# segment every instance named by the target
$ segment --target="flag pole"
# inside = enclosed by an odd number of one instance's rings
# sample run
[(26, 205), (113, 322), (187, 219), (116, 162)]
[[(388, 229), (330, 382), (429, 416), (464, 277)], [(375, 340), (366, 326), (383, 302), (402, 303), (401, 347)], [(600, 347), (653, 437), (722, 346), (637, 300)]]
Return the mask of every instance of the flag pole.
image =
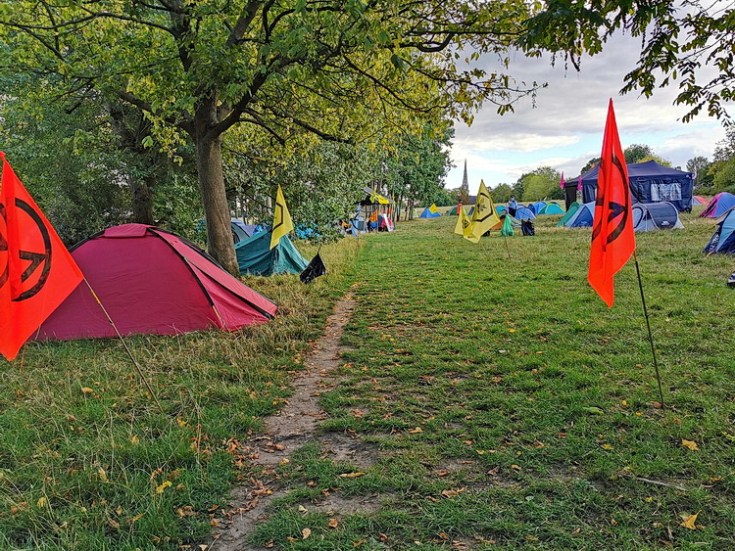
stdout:
[(664, 400), (660, 375), (654, 342), (651, 329), (649, 317), (642, 282), (641, 274), (636, 252), (634, 249), (633, 253), (636, 269), (640, 292), (642, 302), (642, 306), (646, 322), (647, 330), (652, 354), (660, 401), (662, 409), (664, 408)]
[(165, 413), (150, 383), (147, 379), (140, 365), (133, 355), (108, 312), (89, 283), (85, 276), (84, 281), (95, 300), (102, 310), (123, 346), (127, 354), (131, 360), (152, 397), (156, 403), (161, 413)]

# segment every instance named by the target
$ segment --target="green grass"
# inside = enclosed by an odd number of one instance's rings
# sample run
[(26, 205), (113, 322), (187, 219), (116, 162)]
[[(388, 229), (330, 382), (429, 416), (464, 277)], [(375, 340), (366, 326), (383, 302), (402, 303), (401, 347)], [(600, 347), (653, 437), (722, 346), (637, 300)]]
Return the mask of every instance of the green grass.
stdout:
[[(300, 368), (307, 343), (318, 335), (333, 303), (355, 282), (356, 312), (343, 337), (350, 349), (338, 374), (339, 385), (321, 399), (329, 416), (320, 426), (324, 434), (344, 433), (374, 447), (375, 463), (367, 468), (327, 459), (318, 439), (298, 451), (277, 473), (277, 482), (289, 491), (272, 506), (270, 519), (259, 526), (251, 542), (280, 550), (475, 549), (735, 549), (735, 353), (732, 348), (734, 292), (724, 285), (733, 267), (732, 257), (702, 255), (714, 222), (682, 215), (686, 230), (637, 235), (638, 252), (664, 386), (666, 409), (660, 409), (633, 262), (616, 277), (616, 305), (608, 310), (586, 283), (590, 231), (555, 229), (556, 216), (539, 219), (536, 237), (485, 237), (476, 246), (452, 234), (455, 216), (400, 224), (397, 232), (344, 241), (322, 250), (331, 275), (305, 287), (288, 277), (248, 280), (252, 286), (284, 307), (273, 323), (232, 334), (209, 332), (173, 338), (135, 338), (129, 342), (150, 374), (166, 414), (152, 406), (117, 342), (103, 341), (27, 346), (20, 361), (0, 365), (0, 549), (174, 549), (202, 542), (227, 502), (228, 489), (250, 473), (237, 467), (229, 443), (258, 435), (262, 417), (275, 411), (290, 393), (289, 379)], [(336, 496), (347, 502), (371, 502), (367, 510), (318, 507)], [(681, 526), (681, 515), (699, 513), (694, 531)], [(696, 452), (683, 446), (682, 439), (697, 442)], [(351, 479), (339, 475), (360, 470), (364, 475)]]
[(280, 313), (273, 322), (234, 333), (207, 331), (175, 337), (141, 337), (126, 339), (135, 356), (147, 372), (165, 412), (160, 412), (145, 391), (119, 341), (109, 340), (27, 345), (14, 363), (0, 361), (0, 549), (85, 550), (177, 549), (203, 541), (210, 532), (210, 522), (226, 508), (232, 486), (244, 475), (230, 444), (248, 438), (260, 430), (262, 416), (275, 412), (289, 395), (292, 373), (302, 368), (302, 356), (310, 341), (317, 337), (335, 300), (345, 292), (359, 244), (352, 239), (321, 249), (330, 274), (304, 287), (295, 275), (247, 279), (247, 283), (280, 305)]
[[(713, 222), (683, 215), (686, 231), (637, 235), (639, 259), (661, 367), (667, 408), (660, 409), (633, 262), (616, 277), (616, 306), (608, 310), (586, 283), (590, 231), (554, 229), (556, 217), (539, 220), (536, 237), (487, 237), (476, 246), (451, 234), (456, 217), (402, 224), (398, 233), (367, 239), (358, 259), (357, 314), (346, 331), (347, 354), (338, 387), (322, 399), (330, 418), (321, 425), (325, 432), (346, 432), (376, 445), (380, 459), (359, 478), (348, 480), (338, 477), (350, 467), (336, 468), (313, 450), (291, 462), (282, 477), (294, 495), (254, 537), (255, 543), (275, 542), (278, 549), (570, 549), (735, 548), (735, 398), (732, 306), (735, 294), (724, 285), (733, 265), (730, 257), (704, 257), (701, 252), (712, 231)], [(372, 496), (383, 505), (377, 512), (348, 514), (337, 529), (326, 528), (324, 514), (298, 513), (298, 504), (307, 509), (324, 498), (300, 491), (308, 485), (354, 499)], [(682, 515), (699, 513), (695, 531), (681, 526)], [(305, 526), (313, 531), (307, 541), (298, 537)], [(682, 440), (695, 441), (697, 452), (683, 447)]]

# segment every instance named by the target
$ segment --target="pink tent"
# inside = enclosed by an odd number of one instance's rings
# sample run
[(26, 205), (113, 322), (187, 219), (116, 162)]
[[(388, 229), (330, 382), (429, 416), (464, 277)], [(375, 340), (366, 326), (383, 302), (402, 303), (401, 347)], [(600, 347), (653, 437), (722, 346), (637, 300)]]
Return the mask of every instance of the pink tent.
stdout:
[[(122, 335), (142, 334), (172, 335), (214, 327), (232, 331), (248, 325), (266, 322), (276, 314), (277, 306), (226, 272), (205, 253), (187, 240), (155, 227), (139, 224), (126, 224), (110, 228), (89, 238), (74, 249), (72, 255)], [(117, 336), (86, 284), (82, 283), (42, 325), (35, 340), (67, 340)]]

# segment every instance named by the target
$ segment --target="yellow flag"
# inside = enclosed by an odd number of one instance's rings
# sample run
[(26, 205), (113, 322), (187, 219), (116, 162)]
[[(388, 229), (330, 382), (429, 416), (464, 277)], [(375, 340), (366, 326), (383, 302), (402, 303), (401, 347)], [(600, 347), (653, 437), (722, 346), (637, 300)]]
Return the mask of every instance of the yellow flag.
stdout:
[(458, 208), (458, 220), (455, 226), (454, 233), (459, 235), (464, 236), (470, 227), (471, 223), (464, 211), (464, 208)]
[(274, 208), (274, 218), (273, 222), (270, 249), (272, 249), (276, 246), (282, 237), (294, 229), (293, 223), (290, 214), (286, 205), (284, 196), (281, 188), (279, 184), (277, 191), (276, 200)]
[(491, 197), (483, 181), (481, 181), (475, 204), (470, 228), (469, 235), (465, 234), (465, 238), (475, 243), (479, 242), (481, 236), (493, 227), (500, 222)]

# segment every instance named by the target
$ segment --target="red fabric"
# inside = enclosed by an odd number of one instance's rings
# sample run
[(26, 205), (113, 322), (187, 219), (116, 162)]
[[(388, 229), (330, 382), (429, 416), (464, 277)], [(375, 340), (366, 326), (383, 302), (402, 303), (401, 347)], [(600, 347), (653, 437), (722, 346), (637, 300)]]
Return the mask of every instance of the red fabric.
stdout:
[(588, 282), (610, 308), (614, 301), (614, 276), (623, 267), (635, 250), (635, 241), (631, 210), (631, 198), (627, 168), (617, 129), (612, 100), (610, 100), (601, 156), (596, 199), (588, 275)]
[(560, 184), (560, 189), (564, 190), (566, 185), (563, 173), (562, 171), (560, 178), (560, 181), (559, 186)]
[(69, 295), (83, 279), (81, 272), (56, 232), (20, 181), (5, 158), (4, 153), (0, 152), (3, 161), (2, 176), (0, 183), (0, 353), (9, 360), (15, 359), (21, 347), (43, 322)]
[[(72, 253), (92, 287), (122, 335), (141, 334), (171, 335), (214, 327), (232, 331), (247, 325), (265, 322), (278, 311), (276, 305), (221, 269), (202, 253), (172, 234), (153, 227), (137, 224), (126, 224), (106, 231), (82, 244)], [(76, 290), (41, 327), (38, 340), (54, 339), (62, 340), (116, 336), (115, 331), (85, 285)]]

